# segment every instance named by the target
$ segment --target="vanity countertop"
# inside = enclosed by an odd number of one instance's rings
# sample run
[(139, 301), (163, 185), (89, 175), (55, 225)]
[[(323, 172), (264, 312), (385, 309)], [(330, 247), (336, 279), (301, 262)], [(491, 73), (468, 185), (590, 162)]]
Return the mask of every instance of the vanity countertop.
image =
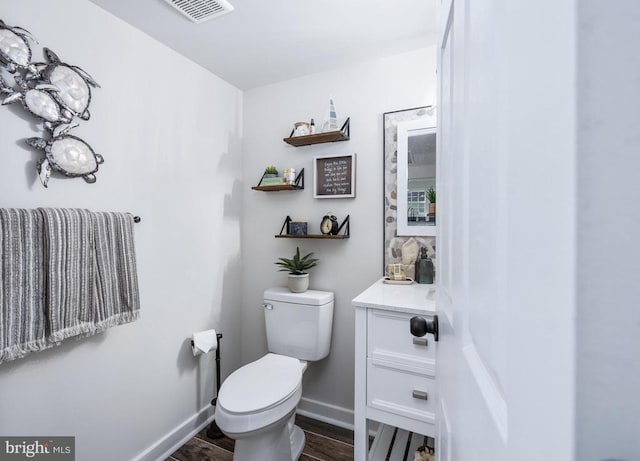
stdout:
[(436, 309), (435, 300), (436, 294), (435, 285), (429, 284), (420, 284), (414, 283), (410, 285), (399, 285), (383, 283), (383, 279), (381, 278), (368, 288), (357, 296), (352, 301), (352, 305), (357, 308), (372, 308), (416, 314), (434, 314)]

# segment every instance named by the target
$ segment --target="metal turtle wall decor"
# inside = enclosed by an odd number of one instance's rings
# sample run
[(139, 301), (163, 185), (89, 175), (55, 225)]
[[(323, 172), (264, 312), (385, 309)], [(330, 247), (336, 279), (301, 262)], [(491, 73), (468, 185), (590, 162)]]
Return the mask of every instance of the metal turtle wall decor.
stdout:
[(26, 70), (34, 70), (31, 64), (32, 52), (29, 41), (37, 42), (30, 32), (22, 28), (9, 26), (0, 19), (0, 61), (5, 64), (7, 70), (12, 73), (19, 69)]
[(0, 18), (0, 63), (4, 68), (4, 74), (0, 67), (0, 94), (5, 95), (0, 104), (5, 105), (20, 102), (25, 111), (42, 123), (44, 137), (32, 137), (26, 140), (28, 145), (44, 152), (45, 156), (38, 161), (37, 170), (43, 186), (47, 187), (52, 173), (56, 172), (67, 177), (81, 177), (88, 183), (94, 183), (99, 166), (105, 161), (87, 142), (80, 138), (69, 134), (70, 130), (78, 126), (73, 119), (90, 120), (91, 87), (100, 88), (99, 84), (85, 71), (80, 67), (63, 62), (56, 53), (45, 47), (43, 52), (47, 62), (33, 62), (32, 55), (31, 42), (37, 43), (34, 37), (26, 30), (20, 27), (8, 25)]
[(43, 83), (39, 84), (32, 88), (25, 79), (18, 75), (14, 76), (16, 87), (9, 86), (4, 78), (0, 74), (0, 92), (4, 93), (8, 95), (3, 99), (2, 104), (5, 105), (15, 102), (20, 101), (25, 109), (33, 116), (43, 121), (46, 129), (53, 130), (58, 123), (70, 123), (73, 116), (73, 114), (61, 107), (57, 101), (52, 95), (60, 91), (55, 85)]
[(89, 144), (77, 137), (67, 134), (76, 124), (64, 126), (61, 130), (55, 130), (50, 140), (43, 138), (33, 137), (26, 140), (28, 145), (45, 152), (45, 158), (40, 160), (37, 165), (38, 171), (44, 186), (46, 187), (52, 169), (59, 172), (68, 177), (82, 177), (87, 183), (94, 183), (96, 178), (94, 173), (98, 171), (98, 166), (104, 161), (101, 155), (95, 153)]
[(91, 99), (91, 94), (90, 85), (96, 88), (100, 88), (99, 84), (86, 72), (77, 66), (70, 65), (61, 61), (58, 56), (49, 49), (45, 47), (43, 51), (49, 62), (40, 72), (45, 81), (57, 87), (60, 90), (52, 95), (57, 100), (60, 105), (70, 111), (75, 115), (84, 120), (88, 120), (91, 117), (88, 109)]

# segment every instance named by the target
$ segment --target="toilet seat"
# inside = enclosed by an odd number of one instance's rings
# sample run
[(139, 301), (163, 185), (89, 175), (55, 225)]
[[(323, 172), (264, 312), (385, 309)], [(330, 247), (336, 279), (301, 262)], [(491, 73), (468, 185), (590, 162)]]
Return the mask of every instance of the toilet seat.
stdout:
[(228, 434), (235, 434), (258, 430), (267, 426), (285, 417), (295, 409), (301, 396), (302, 364), (298, 359), (277, 354), (269, 353), (263, 357), (238, 369), (224, 381), (217, 399), (215, 420), (222, 431)]
[(226, 410), (237, 414), (252, 413), (263, 411), (278, 404), (295, 392), (296, 388), (300, 385), (302, 374), (302, 368), (299, 360), (281, 355), (269, 353), (263, 357), (238, 369), (225, 380), (220, 390), (218, 400), (223, 402)]

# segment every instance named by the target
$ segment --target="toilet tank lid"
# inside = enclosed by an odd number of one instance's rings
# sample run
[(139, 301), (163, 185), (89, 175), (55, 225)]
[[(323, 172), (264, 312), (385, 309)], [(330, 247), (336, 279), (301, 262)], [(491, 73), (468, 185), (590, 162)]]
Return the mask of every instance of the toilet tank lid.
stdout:
[(302, 293), (293, 293), (286, 287), (275, 287), (264, 290), (264, 300), (276, 301), (308, 305), (323, 305), (329, 303), (334, 300), (334, 293), (332, 292), (313, 290), (308, 290)]

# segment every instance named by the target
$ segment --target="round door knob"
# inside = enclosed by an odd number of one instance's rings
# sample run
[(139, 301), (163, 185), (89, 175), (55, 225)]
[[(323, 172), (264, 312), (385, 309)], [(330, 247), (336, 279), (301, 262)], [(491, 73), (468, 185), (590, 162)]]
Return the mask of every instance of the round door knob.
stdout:
[(434, 315), (432, 320), (427, 320), (424, 318), (419, 316), (415, 316), (410, 319), (410, 331), (413, 336), (421, 337), (429, 333), (434, 335), (434, 340), (438, 342), (439, 336), (439, 331), (438, 316)]

